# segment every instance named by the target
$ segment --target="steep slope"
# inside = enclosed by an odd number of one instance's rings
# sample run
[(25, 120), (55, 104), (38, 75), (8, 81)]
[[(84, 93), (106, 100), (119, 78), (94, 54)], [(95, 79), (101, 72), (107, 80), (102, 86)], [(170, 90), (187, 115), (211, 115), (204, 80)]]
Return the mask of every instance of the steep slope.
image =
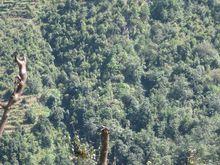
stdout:
[[(49, 112), (47, 108), (39, 103), (38, 99), (40, 95), (39, 96), (38, 90), (42, 90), (43, 85), (41, 81), (42, 76), (49, 77), (49, 70), (53, 68), (51, 61), (53, 61), (53, 58), (49, 52), (50, 51), (48, 48), (44, 48), (46, 45), (42, 38), (35, 41), (36, 35), (38, 39), (41, 34), (40, 31), (40, 27), (36, 21), (38, 20), (32, 16), (36, 12), (41, 9), (34, 7), (40, 6), (41, 2), (29, 1), (2, 1), (0, 8), (0, 17), (2, 18), (0, 22), (1, 26), (0, 30), (0, 48), (1, 46), (0, 57), (1, 61), (0, 62), (1, 68), (0, 72), (1, 86), (1, 97), (3, 97), (2, 101), (6, 101), (8, 97), (13, 89), (13, 84), (14, 78), (17, 72), (17, 67), (13, 60), (13, 58), (11, 55), (14, 51), (18, 51), (20, 55), (21, 54), (25, 54), (28, 58), (28, 71), (29, 77), (28, 84), (21, 102), (17, 103), (12, 109), (6, 130), (6, 132), (10, 132), (14, 130), (18, 125), (26, 129), (29, 126), (24, 124), (26, 110), (34, 109), (33, 105), (38, 113), (33, 112), (38, 116), (43, 115), (49, 116)], [(45, 66), (45, 70), (40, 70), (40, 67), (44, 67)], [(49, 65), (46, 64), (48, 60)], [(2, 114), (1, 110), (0, 117)], [(43, 60), (44, 64), (41, 60)]]
[[(0, 164), (70, 164), (71, 144), (68, 133), (67, 134), (59, 119), (62, 119), (62, 111), (60, 111), (61, 118), (56, 116), (58, 110), (54, 107), (60, 104), (59, 99), (60, 95), (56, 88), (55, 83), (59, 70), (54, 66), (53, 57), (50, 46), (43, 38), (40, 29), (40, 22), (38, 18), (44, 6), (51, 3), (50, 1), (43, 2), (45, 1), (11, 0), (1, 1), (0, 8), (0, 93), (1, 101), (5, 102), (13, 91), (13, 85), (14, 78), (18, 71), (17, 67), (13, 61), (14, 57), (12, 57), (13, 52), (16, 51), (21, 55), (27, 56), (28, 60), (28, 81), (24, 93), (20, 102), (16, 103), (12, 108), (7, 126), (3, 137), (0, 141)], [(2, 114), (2, 110), (0, 110), (0, 118)]]
[(103, 1), (84, 1), (69, 0), (49, 8), (42, 18), (43, 25), (42, 32), (44, 37), (50, 45), (55, 58), (55, 64), (63, 71), (57, 84), (64, 95), (62, 105), (66, 112), (65, 121), (69, 131), (74, 136), (75, 131), (79, 131), (79, 136), (94, 144), (94, 148), (98, 149), (99, 143), (97, 131), (100, 125), (106, 125), (111, 128), (110, 163), (121, 164), (188, 164), (192, 155), (192, 151), (196, 151), (194, 158), (198, 164), (219, 164), (219, 120), (220, 115), (219, 102), (220, 102), (218, 74), (220, 66), (220, 40), (219, 21), (218, 17), (220, 4), (218, 0), (196, 0), (192, 1), (182, 0), (160, 0), (148, 1), (142, 0), (136, 1), (132, 0), (126, 1), (121, 0)]

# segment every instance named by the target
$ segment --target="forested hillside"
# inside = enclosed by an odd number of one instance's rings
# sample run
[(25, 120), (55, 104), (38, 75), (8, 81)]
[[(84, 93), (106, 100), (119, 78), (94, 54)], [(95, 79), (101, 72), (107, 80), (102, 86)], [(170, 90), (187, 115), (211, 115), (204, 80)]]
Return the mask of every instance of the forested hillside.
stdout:
[(28, 59), (28, 80), (22, 101), (12, 108), (8, 125), (11, 129), (5, 130), (4, 135), (0, 142), (0, 164), (86, 164), (97, 164), (100, 150), (100, 129), (103, 124), (110, 129), (109, 164), (126, 165), (140, 165), (144, 164), (167, 165), (203, 164), (215, 165), (220, 164), (220, 6), (220, 0), (101, 0), (79, 1), (75, 0), (45, 1), (15, 1), (10, 5), (3, 1), (0, 5), (0, 94), (2, 101), (6, 100), (13, 89), (13, 80), (17, 72), (12, 55), (16, 50), (20, 55), (26, 55)]

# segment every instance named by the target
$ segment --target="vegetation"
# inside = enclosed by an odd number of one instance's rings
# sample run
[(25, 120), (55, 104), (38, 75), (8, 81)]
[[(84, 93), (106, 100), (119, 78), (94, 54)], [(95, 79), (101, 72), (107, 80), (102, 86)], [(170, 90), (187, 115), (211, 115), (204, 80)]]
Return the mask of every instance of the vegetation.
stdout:
[[(30, 98), (14, 107), (12, 111), (25, 111), (21, 123), (14, 128), (12, 132), (6, 131), (0, 142), (0, 164), (97, 164), (100, 148), (100, 128), (103, 124), (110, 129), (109, 153), (108, 158), (110, 164), (178, 164), (220, 164), (220, 158), (220, 60), (220, 2), (216, 0), (138, 0), (101, 0), (85, 1), (65, 0), (48, 2), (41, 1), (30, 4), (26, 1), (28, 13), (22, 14), (16, 13), (12, 15), (3, 12), (0, 21), (0, 90), (2, 99), (7, 99), (13, 89), (13, 79), (16, 73), (12, 55), (15, 50), (28, 57), (28, 69), (29, 77), (24, 95)], [(24, 125), (28, 125), (27, 129)]]

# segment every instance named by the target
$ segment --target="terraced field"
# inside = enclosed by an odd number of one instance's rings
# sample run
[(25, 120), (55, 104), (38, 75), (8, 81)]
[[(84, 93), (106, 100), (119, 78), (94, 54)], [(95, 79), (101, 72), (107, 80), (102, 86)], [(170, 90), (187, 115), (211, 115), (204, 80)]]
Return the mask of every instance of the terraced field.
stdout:
[[(7, 125), (6, 124), (5, 132), (10, 133), (14, 131), (15, 129), (20, 128), (26, 131), (27, 131), (31, 128), (32, 124), (27, 124), (25, 121), (25, 115), (26, 111), (31, 110), (32, 110), (35, 117), (38, 118), (38, 116), (42, 115), (46, 116), (49, 115), (49, 109), (46, 108), (39, 103), (38, 102), (36, 97), (34, 96), (22, 96), (22, 99), (13, 106), (12, 105), (11, 109)], [(2, 117), (3, 111), (3, 109), (0, 109), (0, 117)]]
[[(0, 19), (10, 20), (12, 22), (25, 25), (34, 24), (35, 20), (34, 13), (35, 15), (39, 9), (46, 3), (48, 3), (47, 1), (39, 0), (0, 0)], [(37, 96), (31, 95), (26, 96), (24, 95), (21, 100), (11, 107), (11, 110), (9, 116), (8, 122), (6, 126), (5, 131), (6, 133), (10, 133), (14, 131), (14, 130), (18, 128), (25, 129), (23, 130), (27, 131), (30, 129), (32, 124), (26, 124), (25, 121), (25, 114), (28, 110), (32, 111), (36, 118), (38, 118), (38, 116), (43, 115), (47, 116), (49, 113), (49, 109), (38, 102)], [(1, 86), (1, 81), (0, 83), (0, 98), (3, 98), (3, 96), (6, 92), (10, 86), (6, 87), (5, 86)], [(6, 68), (1, 67), (0, 65), (0, 80), (5, 81), (4, 76)], [(0, 109), (0, 117), (1, 119), (3, 113), (3, 109)], [(34, 28), (39, 28), (39, 26), (35, 25)], [(0, 100), (1, 102), (8, 103), (3, 100)]]
[(31, 7), (38, 3), (36, 2), (38, 1), (30, 0), (2, 0), (0, 6), (0, 16), (8, 17), (9, 16), (18, 17), (27, 18), (31, 18)]
[(33, 14), (38, 11), (39, 11), (42, 6), (45, 6), (50, 3), (58, 2), (62, 2), (64, 0), (0, 0), (0, 17), (14, 17), (30, 19), (33, 18)]

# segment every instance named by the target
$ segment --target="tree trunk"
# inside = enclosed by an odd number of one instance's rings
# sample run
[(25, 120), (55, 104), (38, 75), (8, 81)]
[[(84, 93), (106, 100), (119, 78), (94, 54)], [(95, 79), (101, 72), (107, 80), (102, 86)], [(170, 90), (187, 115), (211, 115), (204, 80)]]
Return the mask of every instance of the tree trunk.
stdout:
[(100, 156), (100, 160), (99, 165), (107, 165), (108, 163), (108, 154), (109, 138), (109, 129), (106, 127), (104, 127), (101, 131), (101, 143), (102, 143)]
[(4, 110), (4, 111), (0, 124), (0, 138), (1, 138), (6, 125), (10, 110), (11, 106), (15, 104), (20, 98), (22, 94), (26, 83), (27, 77), (26, 57), (23, 58), (23, 60), (21, 60), (17, 57), (17, 53), (15, 51), (15, 61), (18, 65), (19, 69), (19, 73), (16, 77), (15, 83), (15, 87), (14, 91), (11, 96), (9, 100), (8, 101), (7, 105), (3, 105), (1, 102), (0, 105)]
[(11, 109), (5, 109), (4, 111), (0, 125), (0, 139), (2, 136), (3, 132), (6, 125), (10, 110)]

